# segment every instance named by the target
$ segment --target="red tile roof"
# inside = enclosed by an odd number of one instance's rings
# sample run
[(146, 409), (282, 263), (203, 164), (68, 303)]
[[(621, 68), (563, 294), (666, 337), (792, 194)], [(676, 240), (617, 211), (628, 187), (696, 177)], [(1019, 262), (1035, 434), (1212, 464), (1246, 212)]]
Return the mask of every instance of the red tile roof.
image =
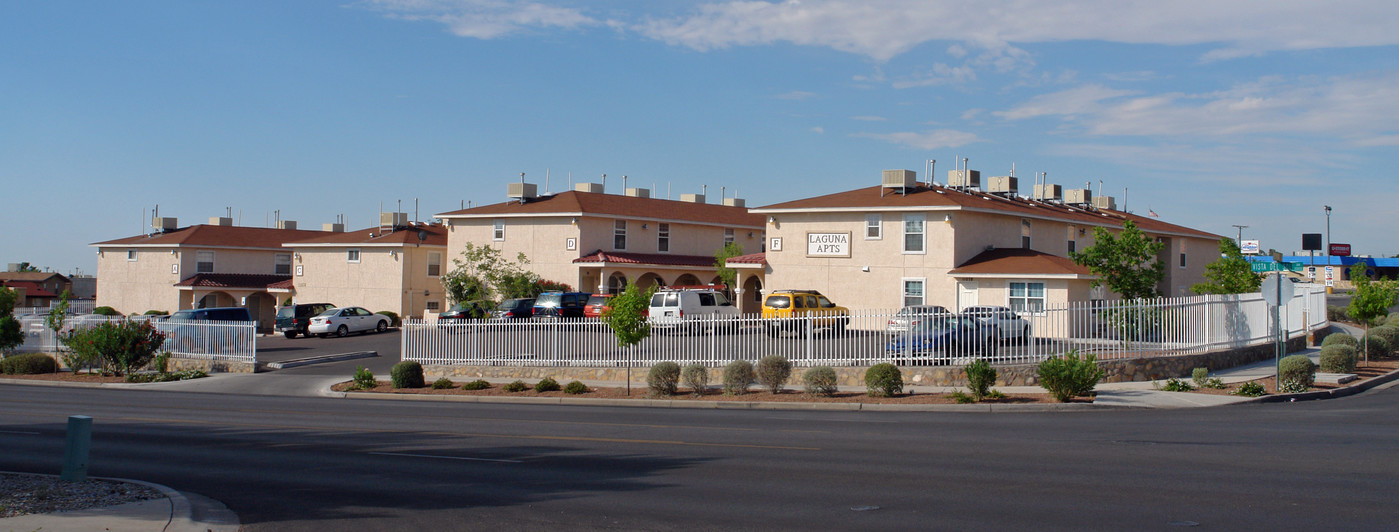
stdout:
[(620, 195), (574, 191), (567, 191), (524, 202), (513, 201), (448, 212), (436, 215), (440, 218), (538, 214), (539, 215), (580, 213), (584, 215), (596, 215), (641, 218), (761, 228), (765, 224), (762, 216), (750, 214), (747, 208), (712, 204), (703, 204), (655, 198), (644, 198)]
[(737, 256), (727, 259), (726, 264), (759, 264), (766, 265), (765, 253), (757, 253)]
[[(378, 226), (355, 231), (338, 233), (316, 232), (317, 236), (289, 243), (287, 247), (294, 247), (305, 244), (312, 245), (330, 245), (397, 244), (401, 245), (420, 244), (434, 246), (447, 246), (447, 231), (445, 226), (438, 224), (420, 224), (400, 227), (385, 234)], [(418, 234), (420, 230), (426, 235), (426, 240), (419, 240)]]
[(1074, 263), (1072, 259), (1032, 250), (1017, 248), (1003, 248), (985, 251), (981, 253), (949, 272), (948, 275), (1071, 275), (1092, 277), (1092, 273), (1085, 267)]
[(605, 252), (598, 250), (572, 261), (573, 263), (586, 264), (590, 263), (635, 264), (659, 266), (688, 266), (700, 268), (713, 268), (715, 263), (714, 257), (708, 256), (633, 253), (617, 252)]
[(287, 277), (287, 279), (266, 285), (269, 290), (294, 290), (294, 284), (293, 279)]
[(18, 281), (0, 280), (0, 286), (11, 288), (24, 288), (26, 298), (58, 298), (56, 294), (42, 288), (39, 283), (27, 281)]
[(290, 275), (255, 274), (200, 273), (173, 285), (179, 287), (218, 288), (259, 289), (272, 288), (279, 283), (292, 281)]
[(141, 246), (187, 246), (241, 248), (258, 248), (281, 249), (282, 244), (326, 235), (322, 231), (207, 225), (193, 225), (168, 232), (135, 236), (95, 243), (90, 245), (102, 247)]
[(64, 282), (70, 282), (69, 278), (61, 274), (54, 272), (0, 272), (0, 281), (19, 281), (43, 283), (54, 277), (59, 277)]
[(871, 211), (925, 207), (988, 211), (1020, 216), (1056, 219), (1072, 223), (1110, 227), (1121, 227), (1123, 220), (1131, 219), (1141, 230), (1151, 233), (1166, 233), (1213, 239), (1223, 238), (1211, 233), (1117, 210), (1089, 209), (1019, 197), (1010, 198), (974, 191), (961, 191), (939, 186), (921, 186), (903, 194), (876, 186), (801, 199), (755, 208), (752, 212), (830, 210)]

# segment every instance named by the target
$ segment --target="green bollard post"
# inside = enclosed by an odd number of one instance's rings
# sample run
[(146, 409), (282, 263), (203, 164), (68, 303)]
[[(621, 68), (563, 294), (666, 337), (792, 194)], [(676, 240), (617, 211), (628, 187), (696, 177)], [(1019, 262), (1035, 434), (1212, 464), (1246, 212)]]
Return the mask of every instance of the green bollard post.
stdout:
[(80, 482), (86, 480), (87, 476), (92, 424), (92, 420), (90, 416), (75, 415), (68, 418), (65, 456), (62, 471), (60, 478), (65, 481), (74, 482)]

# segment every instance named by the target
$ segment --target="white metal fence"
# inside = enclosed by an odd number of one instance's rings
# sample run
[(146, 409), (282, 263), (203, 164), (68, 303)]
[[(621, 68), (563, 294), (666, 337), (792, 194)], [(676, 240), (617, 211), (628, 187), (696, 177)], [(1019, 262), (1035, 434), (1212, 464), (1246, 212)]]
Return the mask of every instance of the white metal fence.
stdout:
[[(247, 322), (182, 321), (153, 320), (156, 329), (166, 335), (160, 350), (170, 352), (172, 356), (256, 363), (256, 333), (255, 324)], [(16, 350), (22, 352), (59, 352), (63, 347), (54, 331), (48, 327), (43, 316), (20, 318), (24, 341)], [(149, 319), (143, 316), (124, 317), (82, 316), (68, 318), (61, 332), (66, 334), (75, 328), (90, 327), (102, 322)]]
[[(892, 362), (903, 365), (962, 363), (980, 357), (997, 364), (1032, 363), (1073, 350), (1095, 354), (1099, 360), (1190, 355), (1223, 349), (1265, 344), (1273, 340), (1272, 311), (1258, 293), (1241, 295), (1168, 298), (1143, 301), (1103, 301), (1076, 303), (1020, 315), (1011, 320), (957, 316), (900, 316), (896, 310), (858, 310), (846, 318), (819, 317), (764, 319), (757, 315), (686, 320), (681, 328), (653, 329), (651, 336), (630, 350), (619, 349), (614, 333), (598, 319), (440, 322), (405, 321), (402, 328), (402, 358), (425, 364), (463, 365), (604, 367), (627, 365), (645, 366), (668, 360), (683, 364), (698, 363), (716, 367), (738, 359), (754, 361), (766, 355), (783, 355), (799, 366), (827, 365), (845, 366)], [(1289, 337), (1302, 335), (1326, 324), (1324, 290), (1303, 286), (1285, 309), (1282, 322)]]
[[(87, 299), (76, 300), (69, 300), (69, 306), (68, 313), (76, 315), (79, 314), (90, 314), (96, 307), (95, 300)], [(47, 315), (57, 303), (55, 302), (46, 307), (16, 307), (14, 310), (14, 316), (37, 315)]]

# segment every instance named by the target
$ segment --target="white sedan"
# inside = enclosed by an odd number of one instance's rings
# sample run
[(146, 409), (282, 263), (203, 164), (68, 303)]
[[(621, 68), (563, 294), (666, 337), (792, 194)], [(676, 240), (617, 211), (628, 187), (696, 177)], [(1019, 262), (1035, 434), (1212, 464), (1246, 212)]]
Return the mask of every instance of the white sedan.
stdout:
[(307, 333), (323, 338), (332, 333), (343, 338), (351, 332), (366, 332), (371, 331), (382, 332), (386, 331), (393, 321), (389, 317), (381, 314), (372, 313), (361, 307), (341, 307), (327, 310), (311, 318)]

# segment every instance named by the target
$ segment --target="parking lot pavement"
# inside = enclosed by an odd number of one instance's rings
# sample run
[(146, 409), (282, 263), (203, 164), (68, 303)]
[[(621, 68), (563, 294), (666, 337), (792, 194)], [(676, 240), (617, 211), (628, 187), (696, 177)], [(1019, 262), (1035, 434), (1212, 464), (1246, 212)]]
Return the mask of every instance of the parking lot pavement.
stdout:
[(263, 363), (278, 362), (309, 357), (367, 351), (377, 352), (378, 356), (374, 357), (297, 367), (270, 371), (281, 374), (322, 375), (342, 375), (348, 378), (352, 376), (358, 366), (363, 366), (380, 376), (387, 376), (392, 366), (400, 361), (401, 335), (399, 329), (391, 329), (384, 333), (352, 334), (343, 338), (331, 336), (326, 338), (310, 337), (300, 337), (288, 339), (280, 335), (262, 337), (258, 338), (257, 350), (258, 361)]

